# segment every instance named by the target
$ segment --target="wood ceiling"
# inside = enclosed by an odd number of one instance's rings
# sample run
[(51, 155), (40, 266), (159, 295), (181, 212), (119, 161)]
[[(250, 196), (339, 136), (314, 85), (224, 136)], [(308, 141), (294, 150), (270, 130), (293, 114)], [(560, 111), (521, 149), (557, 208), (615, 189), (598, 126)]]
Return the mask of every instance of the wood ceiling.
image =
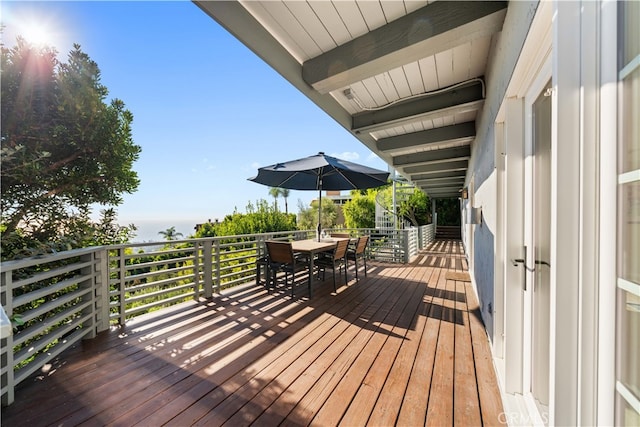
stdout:
[(401, 1), (393, 0), (371, 1), (270, 1), (194, 1), (199, 7), (265, 61), (376, 154), (432, 198), (458, 198), (463, 187), (476, 131), (476, 121), (483, 107), (486, 90), (484, 78), (494, 37), (501, 31), (507, 8), (507, 1)]

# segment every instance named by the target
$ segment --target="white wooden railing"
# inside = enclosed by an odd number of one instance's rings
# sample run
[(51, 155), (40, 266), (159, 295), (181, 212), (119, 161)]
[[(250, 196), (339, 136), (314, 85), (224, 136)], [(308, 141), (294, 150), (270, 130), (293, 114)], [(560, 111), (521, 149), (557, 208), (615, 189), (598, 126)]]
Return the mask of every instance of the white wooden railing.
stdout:
[(93, 338), (99, 332), (108, 328), (108, 266), (107, 250), (103, 247), (91, 247), (38, 257), (1, 263), (1, 291), (0, 298), (4, 311), (12, 322), (21, 324), (15, 334), (8, 334), (1, 337), (1, 376), (2, 404), (8, 404), (13, 401), (14, 386), (45, 365), (63, 351), (84, 338)]
[[(2, 405), (13, 402), (15, 386), (51, 361), (63, 351), (82, 339), (88, 339), (116, 324), (123, 324), (132, 317), (193, 298), (210, 297), (224, 289), (256, 281), (256, 260), (264, 254), (264, 241), (272, 239), (295, 240), (310, 238), (315, 234), (311, 231), (289, 231), (285, 232), (181, 240), (177, 241), (93, 247), (2, 263), (0, 273), (1, 278), (0, 299), (3, 309), (14, 326), (14, 333), (2, 332), (0, 353)], [(370, 235), (367, 258), (387, 262), (406, 263), (434, 238), (433, 225), (401, 230), (340, 229), (339, 232), (350, 232), (353, 236)]]

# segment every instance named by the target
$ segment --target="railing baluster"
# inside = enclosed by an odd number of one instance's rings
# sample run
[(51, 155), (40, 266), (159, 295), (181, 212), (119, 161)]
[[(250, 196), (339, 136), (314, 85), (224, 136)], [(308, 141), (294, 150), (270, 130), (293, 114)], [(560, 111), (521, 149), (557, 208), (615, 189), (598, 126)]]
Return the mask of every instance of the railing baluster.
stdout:
[(207, 299), (213, 296), (213, 274), (212, 261), (213, 263), (212, 254), (212, 240), (208, 240), (203, 243), (203, 253), (204, 275), (204, 295)]
[[(3, 391), (1, 402), (4, 407), (14, 402), (14, 392), (15, 382), (14, 373), (13, 334), (9, 333), (6, 337), (2, 335), (1, 340), (2, 352), (0, 356), (1, 361), (0, 365), (2, 372), (0, 384)], [(1, 303), (9, 319), (12, 320), (13, 312), (13, 299), (12, 270), (7, 271), (3, 268), (1, 273), (0, 298)]]
[(215, 250), (214, 254), (216, 267), (215, 270), (215, 276), (216, 292), (220, 294), (221, 286), (221, 274), (220, 270), (221, 266), (221, 258), (220, 239), (215, 239)]
[[(200, 263), (200, 245), (198, 241), (195, 241), (193, 244), (192, 263), (193, 261), (193, 273), (194, 279), (193, 281), (194, 285), (193, 293), (194, 293), (193, 297), (196, 302), (199, 298), (201, 280)], [(206, 289), (205, 291), (205, 298), (206, 296)], [(204, 260), (202, 262), (206, 264)]]
[(95, 286), (96, 316), (96, 329), (98, 333), (109, 329), (110, 315), (109, 278), (109, 250), (105, 247), (93, 253), (94, 261), (94, 276), (96, 281)]
[(409, 241), (410, 236), (409, 235), (409, 231), (411, 230), (406, 229), (404, 230), (400, 230), (401, 236), (402, 236), (403, 250), (403, 261), (404, 263), (408, 263), (410, 258)]
[(82, 312), (83, 316), (89, 315), (87, 322), (88, 324), (83, 323), (82, 327), (91, 330), (84, 338), (93, 339), (97, 336), (96, 303), (95, 281), (94, 257), (92, 253), (81, 256), (81, 262), (90, 264), (80, 270), (81, 275), (88, 277), (78, 284), (79, 289), (91, 289), (89, 293), (82, 296), (81, 301), (91, 303)]
[(118, 299), (119, 321), (120, 325), (125, 325), (126, 321), (126, 305), (125, 301), (126, 293), (126, 281), (125, 248), (121, 246), (117, 251), (119, 258), (119, 271), (118, 275), (119, 279), (119, 295)]

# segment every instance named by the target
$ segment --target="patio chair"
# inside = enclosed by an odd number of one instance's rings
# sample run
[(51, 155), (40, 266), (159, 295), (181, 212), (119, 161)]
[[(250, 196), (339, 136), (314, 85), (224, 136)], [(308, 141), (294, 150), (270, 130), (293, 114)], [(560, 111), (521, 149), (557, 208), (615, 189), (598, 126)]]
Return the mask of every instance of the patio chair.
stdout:
[(270, 270), (269, 268), (270, 264), (270, 260), (267, 254), (256, 259), (256, 285), (259, 285), (263, 283), (261, 279), (261, 272), (264, 267), (265, 273), (265, 279), (264, 283), (267, 288), (269, 283), (270, 274)]
[(325, 274), (326, 268), (331, 268), (333, 273), (333, 279), (334, 291), (337, 291), (336, 284), (336, 268), (339, 267), (341, 271), (344, 266), (345, 282), (347, 284), (347, 275), (346, 256), (349, 240), (342, 240), (337, 242), (332, 254), (328, 256), (318, 258), (316, 265), (323, 274), (323, 281), (325, 278)]
[(358, 258), (361, 258), (363, 260), (365, 277), (367, 276), (367, 271), (365, 251), (368, 243), (369, 236), (360, 236), (358, 240), (354, 249), (349, 249), (346, 256), (347, 260), (353, 260), (355, 265), (355, 271), (356, 281), (358, 281)]
[(350, 234), (348, 233), (331, 233), (330, 236), (334, 238), (350, 238)]
[(285, 272), (285, 287), (288, 283), (288, 276), (291, 272), (291, 293), (294, 297), (295, 273), (303, 270), (308, 269), (307, 260), (296, 257), (293, 252), (291, 243), (287, 242), (273, 241), (265, 241), (269, 260), (269, 269), (271, 273), (271, 281), (275, 290), (276, 284), (276, 276), (279, 271)]

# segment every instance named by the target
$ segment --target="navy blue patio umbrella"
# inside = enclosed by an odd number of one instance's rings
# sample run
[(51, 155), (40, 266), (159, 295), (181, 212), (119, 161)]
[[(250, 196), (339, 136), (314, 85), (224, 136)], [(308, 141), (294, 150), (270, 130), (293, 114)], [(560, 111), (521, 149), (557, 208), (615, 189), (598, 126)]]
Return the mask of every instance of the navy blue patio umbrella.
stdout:
[(346, 190), (374, 188), (387, 184), (389, 173), (365, 166), (326, 155), (321, 151), (317, 155), (264, 167), (258, 169), (258, 174), (248, 180), (272, 187), (299, 190), (319, 190), (318, 239), (320, 239), (321, 226), (320, 222), (322, 191)]

